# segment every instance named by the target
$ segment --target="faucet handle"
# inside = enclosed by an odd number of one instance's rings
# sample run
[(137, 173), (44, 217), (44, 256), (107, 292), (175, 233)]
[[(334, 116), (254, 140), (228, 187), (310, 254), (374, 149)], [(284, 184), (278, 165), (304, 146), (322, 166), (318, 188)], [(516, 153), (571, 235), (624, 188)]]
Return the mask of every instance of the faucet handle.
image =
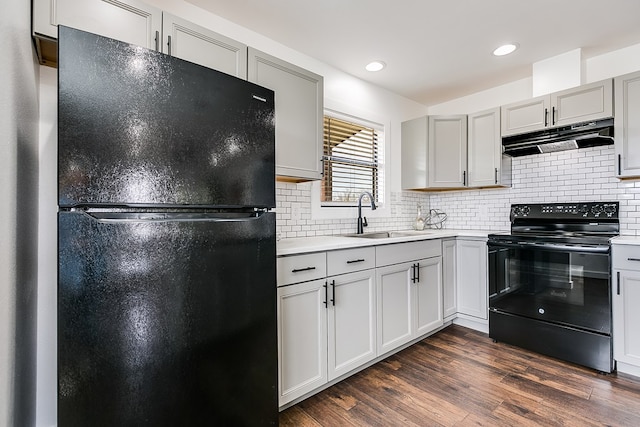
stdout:
[(364, 227), (368, 226), (367, 219), (366, 217), (363, 217), (362, 222), (362, 226)]

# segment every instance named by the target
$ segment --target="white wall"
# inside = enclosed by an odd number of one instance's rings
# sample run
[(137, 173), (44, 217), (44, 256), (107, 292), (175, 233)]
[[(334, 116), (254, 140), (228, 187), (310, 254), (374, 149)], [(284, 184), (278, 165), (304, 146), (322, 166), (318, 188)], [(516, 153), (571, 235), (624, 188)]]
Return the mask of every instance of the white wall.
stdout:
[(40, 202), (39, 211), (38, 302), (38, 346), (37, 355), (38, 377), (37, 402), (37, 426), (55, 426), (57, 422), (57, 300), (57, 143), (57, 70), (49, 67), (40, 67), (40, 171), (39, 186)]
[(20, 1), (3, 2), (0, 18), (0, 39), (2, 43), (3, 58), (0, 62), (0, 201), (0, 307), (0, 426), (31, 426), (34, 421), (36, 373), (35, 359), (36, 333), (36, 290), (37, 212), (37, 134), (38, 130), (37, 95), (37, 70), (30, 38), (30, 2)]

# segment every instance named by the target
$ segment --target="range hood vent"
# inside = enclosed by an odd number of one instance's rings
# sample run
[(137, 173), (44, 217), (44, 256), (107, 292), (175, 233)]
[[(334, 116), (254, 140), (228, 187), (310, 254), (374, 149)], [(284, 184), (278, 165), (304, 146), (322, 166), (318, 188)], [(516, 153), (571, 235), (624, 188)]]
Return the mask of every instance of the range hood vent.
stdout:
[(503, 153), (513, 157), (561, 151), (595, 146), (610, 145), (614, 143), (614, 132), (613, 128), (614, 122), (613, 118), (587, 122), (562, 127), (523, 134), (510, 136), (502, 138)]

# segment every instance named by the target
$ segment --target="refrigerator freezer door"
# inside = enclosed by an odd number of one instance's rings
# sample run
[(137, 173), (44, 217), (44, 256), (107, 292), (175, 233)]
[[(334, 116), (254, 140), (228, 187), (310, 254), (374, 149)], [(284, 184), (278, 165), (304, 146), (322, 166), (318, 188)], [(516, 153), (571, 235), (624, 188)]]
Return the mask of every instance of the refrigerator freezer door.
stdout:
[(274, 93), (270, 90), (226, 74), (151, 50), (66, 27), (59, 26), (59, 87), (58, 134), (59, 206), (156, 206), (275, 207), (275, 146)]
[(62, 212), (58, 214), (59, 238), (58, 341), (58, 422), (60, 426), (178, 426), (232, 425), (237, 426), (278, 425), (275, 256), (275, 214), (270, 212), (253, 218), (191, 218), (187, 215), (103, 214), (98, 218), (79, 212)]

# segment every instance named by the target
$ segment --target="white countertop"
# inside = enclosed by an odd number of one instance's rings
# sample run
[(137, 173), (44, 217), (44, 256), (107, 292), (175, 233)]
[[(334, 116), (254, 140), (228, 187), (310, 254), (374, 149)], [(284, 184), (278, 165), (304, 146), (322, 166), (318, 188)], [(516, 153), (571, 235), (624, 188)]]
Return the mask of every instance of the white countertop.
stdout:
[(277, 255), (282, 256), (324, 251), (397, 243), (429, 239), (437, 239), (449, 237), (487, 238), (488, 234), (497, 232), (496, 231), (478, 230), (428, 229), (423, 231), (405, 230), (392, 231), (393, 237), (371, 239), (371, 238), (336, 236), (319, 236), (283, 239), (277, 242)]
[(640, 245), (640, 236), (618, 236), (611, 239), (611, 243), (613, 244), (626, 245)]

